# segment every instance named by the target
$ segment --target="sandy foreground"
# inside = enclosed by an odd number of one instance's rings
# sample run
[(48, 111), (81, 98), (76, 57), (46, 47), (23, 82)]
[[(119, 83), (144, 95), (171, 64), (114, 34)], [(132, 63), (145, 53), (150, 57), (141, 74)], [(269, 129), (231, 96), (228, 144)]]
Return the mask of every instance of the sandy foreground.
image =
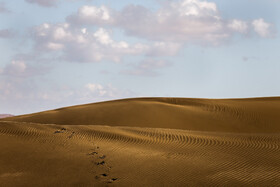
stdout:
[(171, 98), (140, 98), (114, 101), (69, 107), (56, 110), (2, 119), (0, 123), (0, 186), (279, 186), (280, 176), (280, 98), (233, 99), (221, 100)]

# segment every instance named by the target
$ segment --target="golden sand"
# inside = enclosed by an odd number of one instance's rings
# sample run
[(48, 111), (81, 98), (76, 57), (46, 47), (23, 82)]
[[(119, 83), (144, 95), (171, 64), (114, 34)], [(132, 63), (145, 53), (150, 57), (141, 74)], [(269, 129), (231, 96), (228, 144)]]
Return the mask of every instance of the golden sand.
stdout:
[(280, 98), (230, 99), (217, 100), (211, 99), (156, 98), (142, 98), (112, 101), (76, 106), (33, 114), (2, 119), (0, 123), (0, 186), (160, 186), (278, 186), (280, 179)]

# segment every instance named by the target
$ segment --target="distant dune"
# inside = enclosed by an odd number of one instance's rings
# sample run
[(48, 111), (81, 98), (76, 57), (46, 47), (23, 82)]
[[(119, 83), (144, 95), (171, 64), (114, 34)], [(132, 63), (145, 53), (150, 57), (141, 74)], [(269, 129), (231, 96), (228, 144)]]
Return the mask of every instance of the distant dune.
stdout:
[(139, 127), (162, 128), (179, 129), (201, 131), (226, 132), (252, 132), (257, 133), (280, 132), (280, 98), (264, 98), (242, 99), (198, 99), (176, 98), (140, 98), (136, 99), (127, 99), (96, 103), (57, 109), (49, 111), (15, 117), (6, 119), (10, 121), (32, 122), (36, 123), (70, 125), (99, 125), (120, 126)]
[(160, 186), (279, 186), (280, 176), (280, 98), (226, 99), (197, 99), (175, 98), (139, 98), (111, 101), (70, 107), (32, 114), (7, 118), (0, 120), (0, 186)]
[(0, 119), (9, 117), (13, 117), (13, 115), (9, 114), (0, 114)]

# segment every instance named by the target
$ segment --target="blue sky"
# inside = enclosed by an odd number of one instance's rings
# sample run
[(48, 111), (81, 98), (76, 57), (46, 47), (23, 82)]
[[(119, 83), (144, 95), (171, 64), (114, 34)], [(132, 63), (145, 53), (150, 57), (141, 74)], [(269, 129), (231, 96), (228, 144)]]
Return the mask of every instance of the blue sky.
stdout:
[(107, 100), (132, 97), (184, 97), (207, 98), (232, 98), (276, 96), (280, 95), (279, 54), (280, 43), (278, 31), (280, 23), (280, 0), (211, 0), (207, 1), (199, 0), (124, 0), (120, 1), (104, 0), (22, 0), (13, 1), (0, 0), (0, 113), (22, 114), (41, 111), (61, 107)]

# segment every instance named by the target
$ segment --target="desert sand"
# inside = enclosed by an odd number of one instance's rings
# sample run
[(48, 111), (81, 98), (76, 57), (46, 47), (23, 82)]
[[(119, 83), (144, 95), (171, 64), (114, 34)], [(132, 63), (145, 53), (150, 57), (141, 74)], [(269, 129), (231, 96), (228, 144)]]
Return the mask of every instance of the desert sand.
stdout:
[(110, 101), (69, 107), (32, 114), (1, 119), (0, 124), (0, 186), (279, 186), (280, 182), (280, 98), (222, 99), (157, 98), (141, 98)]

